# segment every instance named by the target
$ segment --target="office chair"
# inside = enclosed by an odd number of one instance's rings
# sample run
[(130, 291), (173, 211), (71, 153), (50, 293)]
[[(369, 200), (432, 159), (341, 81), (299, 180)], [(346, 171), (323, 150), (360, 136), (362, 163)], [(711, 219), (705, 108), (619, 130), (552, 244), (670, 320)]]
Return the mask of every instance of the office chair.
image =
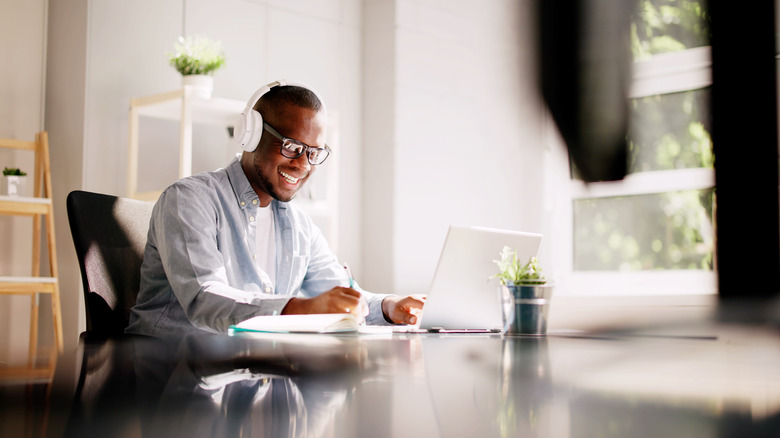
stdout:
[(128, 324), (130, 310), (135, 303), (140, 283), (140, 271), (153, 203), (83, 191), (73, 191), (68, 195), (66, 203), (70, 228), (81, 271), (85, 299), (87, 334), (101, 338), (120, 336)]

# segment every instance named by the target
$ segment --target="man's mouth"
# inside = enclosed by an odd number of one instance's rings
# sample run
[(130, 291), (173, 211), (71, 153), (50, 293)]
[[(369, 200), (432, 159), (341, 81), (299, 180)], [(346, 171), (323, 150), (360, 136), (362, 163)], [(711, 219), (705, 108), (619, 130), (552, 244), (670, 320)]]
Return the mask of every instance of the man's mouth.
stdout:
[(280, 175), (284, 178), (284, 180), (291, 184), (297, 184), (300, 179), (303, 179), (301, 178), (297, 178), (283, 171), (279, 170)]

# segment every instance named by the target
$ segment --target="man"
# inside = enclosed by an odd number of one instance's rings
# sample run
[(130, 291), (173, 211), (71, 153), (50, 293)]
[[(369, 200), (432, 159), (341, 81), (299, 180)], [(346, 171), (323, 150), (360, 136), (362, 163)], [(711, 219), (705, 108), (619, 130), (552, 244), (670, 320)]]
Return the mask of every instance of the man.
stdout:
[(140, 290), (126, 332), (168, 338), (198, 331), (225, 332), (231, 325), (256, 315), (327, 313), (367, 313), (366, 320), (369, 324), (414, 324), (424, 304), (424, 297), (374, 294), (349, 287), (350, 280), (318, 229), (304, 212), (289, 202), (331, 151), (325, 143), (327, 112), (316, 92), (304, 86), (273, 83), (255, 93), (236, 128), (236, 136), (245, 151), (226, 168), (178, 180), (163, 192), (153, 210), (141, 274)]

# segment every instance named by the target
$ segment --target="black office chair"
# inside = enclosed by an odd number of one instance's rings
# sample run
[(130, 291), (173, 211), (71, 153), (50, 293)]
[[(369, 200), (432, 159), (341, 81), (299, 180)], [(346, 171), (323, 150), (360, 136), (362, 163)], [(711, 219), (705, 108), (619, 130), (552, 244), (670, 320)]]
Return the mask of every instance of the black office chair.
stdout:
[(107, 338), (121, 335), (128, 324), (130, 310), (135, 303), (140, 284), (140, 271), (153, 203), (82, 191), (72, 191), (66, 200), (69, 223), (80, 266), (84, 291), (87, 321), (87, 334)]

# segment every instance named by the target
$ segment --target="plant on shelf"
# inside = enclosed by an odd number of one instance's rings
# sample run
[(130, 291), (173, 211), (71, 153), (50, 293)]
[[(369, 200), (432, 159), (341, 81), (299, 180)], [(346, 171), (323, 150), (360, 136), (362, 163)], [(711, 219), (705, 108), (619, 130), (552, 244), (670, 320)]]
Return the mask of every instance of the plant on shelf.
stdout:
[(27, 178), (26, 173), (17, 168), (4, 167), (3, 172), (3, 177), (2, 181), (3, 183), (2, 194), (10, 196), (21, 196), (24, 192), (25, 182)]
[(27, 176), (26, 172), (21, 171), (19, 168), (14, 168), (4, 167), (3, 171), (3, 175), (6, 176)]
[(517, 251), (505, 246), (500, 254), (500, 260), (493, 260), (498, 265), (500, 273), (495, 276), (499, 279), (501, 285), (540, 285), (545, 284), (547, 280), (542, 273), (542, 270), (536, 257), (531, 257), (529, 261), (525, 264), (517, 258)]
[(221, 42), (213, 40), (205, 36), (180, 36), (177, 42), (174, 46), (175, 52), (168, 55), (170, 63), (182, 76), (195, 75), (211, 75), (217, 70), (223, 66), (225, 62), (225, 55), (221, 47)]

